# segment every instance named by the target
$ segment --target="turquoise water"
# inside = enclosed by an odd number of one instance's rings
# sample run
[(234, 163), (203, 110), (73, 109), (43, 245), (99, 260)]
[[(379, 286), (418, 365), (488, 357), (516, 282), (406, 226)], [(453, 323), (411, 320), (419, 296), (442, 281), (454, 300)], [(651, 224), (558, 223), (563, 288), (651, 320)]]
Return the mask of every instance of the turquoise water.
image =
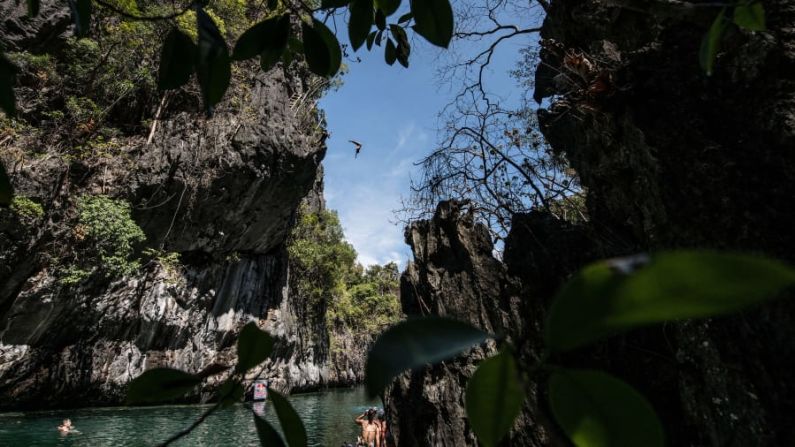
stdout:
[[(209, 406), (197, 405), (99, 408), (21, 413), (0, 413), (0, 446), (146, 446), (155, 445), (190, 425)], [(368, 400), (362, 388), (356, 388), (290, 396), (290, 401), (305, 422), (310, 446), (338, 447), (345, 441), (356, 441), (357, 427), (352, 420), (370, 406), (376, 406), (376, 402)], [(219, 410), (189, 435), (173, 445), (185, 447), (190, 446), (259, 446), (250, 408), (241, 404), (227, 409)], [(64, 418), (70, 418), (78, 432), (63, 436), (55, 429)], [(265, 404), (264, 411), (267, 419), (276, 425), (276, 418), (270, 404)]]

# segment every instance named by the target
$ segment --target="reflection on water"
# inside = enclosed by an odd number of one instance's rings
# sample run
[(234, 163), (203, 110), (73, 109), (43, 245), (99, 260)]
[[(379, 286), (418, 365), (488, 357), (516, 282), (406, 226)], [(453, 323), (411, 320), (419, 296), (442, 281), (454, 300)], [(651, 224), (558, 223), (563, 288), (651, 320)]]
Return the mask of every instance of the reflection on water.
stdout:
[[(143, 446), (154, 445), (189, 425), (209, 406), (185, 405), (179, 406), (102, 408), (22, 413), (0, 413), (0, 446)], [(291, 396), (290, 400), (306, 425), (310, 446), (339, 447), (343, 442), (355, 440), (358, 431), (353, 419), (368, 407), (376, 405), (375, 401), (368, 400), (363, 389), (336, 390)], [(210, 417), (190, 435), (174, 445), (181, 446), (259, 446), (250, 410), (242, 404), (226, 409), (220, 410)], [(78, 433), (60, 435), (56, 429), (64, 418), (70, 418)], [(264, 413), (267, 419), (277, 425), (277, 420), (270, 403), (255, 406), (255, 411)]]

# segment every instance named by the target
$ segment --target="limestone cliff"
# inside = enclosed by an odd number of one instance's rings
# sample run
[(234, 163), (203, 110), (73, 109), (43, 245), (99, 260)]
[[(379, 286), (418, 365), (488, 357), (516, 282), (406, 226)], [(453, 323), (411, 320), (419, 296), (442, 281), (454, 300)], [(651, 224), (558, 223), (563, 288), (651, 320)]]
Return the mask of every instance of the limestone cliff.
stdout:
[[(262, 376), (284, 389), (308, 389), (338, 382), (336, 370), (329, 362), (327, 334), (303, 325), (301, 297), (290, 294), (284, 241), (304, 197), (311, 206), (322, 206), (322, 160), (325, 153), (324, 131), (314, 110), (298, 110), (292, 100), (308, 90), (312, 77), (295, 63), (288, 70), (279, 67), (264, 75), (257, 70), (242, 71), (231, 100), (222, 103), (213, 119), (204, 119), (190, 93), (180, 93), (155, 116), (156, 124), (145, 126), (154, 133), (132, 132), (115, 138), (110, 155), (96, 149), (87, 157), (66, 156), (46, 146), (31, 154), (20, 137), (13, 135), (2, 139), (0, 152), (18, 195), (43, 204), (42, 214), (33, 216), (0, 208), (0, 408), (35, 408), (55, 406), (114, 404), (122, 400), (126, 383), (146, 369), (164, 365), (195, 372), (213, 362), (233, 364), (236, 332), (251, 319), (279, 338), (273, 360), (265, 364)], [(59, 278), (56, 255), (83, 248), (85, 233), (75, 222), (75, 202), (82, 195), (102, 195), (130, 203), (134, 220), (147, 237), (136, 249), (137, 257), (145, 246), (181, 256), (177, 265), (153, 257), (133, 273), (120, 278), (93, 277), (67, 284)], [(70, 17), (59, 2), (43, 2), (41, 15), (33, 20), (24, 18), (25, 4), (3, 3), (0, 38), (8, 50), (52, 51), (56, 56), (71, 33)], [(38, 105), (24, 102), (25, 91), (32, 87), (23, 74), (20, 88), (22, 116)], [(208, 399), (211, 383), (190, 399)]]
[[(578, 227), (538, 213), (516, 217), (505, 245), (503, 264), (490, 257), (491, 246), (467, 220), (450, 221), (442, 207), (432, 221), (415, 225), (408, 231), (416, 259), (404, 275), (403, 304), (407, 313), (438, 313), (460, 317), (489, 330), (510, 321), (507, 334), (520, 348), (520, 364), (529, 369), (538, 353), (538, 329), (551, 296), (567, 276), (590, 260), (648, 250), (683, 247), (727, 249), (760, 253), (793, 262), (795, 227), (793, 169), (795, 165), (795, 69), (795, 9), (790, 1), (764, 1), (769, 31), (756, 33), (735, 30), (725, 38), (713, 77), (704, 76), (697, 63), (701, 38), (718, 11), (661, 1), (552, 0), (542, 30), (543, 48), (536, 80), (536, 99), (550, 98), (538, 115), (543, 132), (555, 151), (567, 157), (586, 189), (589, 220)], [(790, 369), (795, 362), (794, 301), (784, 299), (734, 317), (651, 327), (554, 360), (565, 365), (602, 368), (630, 382), (648, 396), (663, 420), (670, 445), (699, 446), (791, 445), (795, 434), (787, 418), (795, 407), (795, 386)], [(469, 358), (457, 360), (396, 381), (390, 393), (390, 409), (398, 419), (399, 445), (475, 445), (461, 414), (463, 383), (482, 353), (476, 352)], [(568, 445), (547, 415), (543, 387), (531, 383), (528, 403), (507, 445)], [(583, 81), (572, 84), (559, 77), (575, 59), (581, 61)], [(491, 285), (469, 280), (486, 268), (502, 279)], [(483, 313), (484, 299), (493, 313)], [(515, 301), (523, 304), (514, 310), (509, 304)]]

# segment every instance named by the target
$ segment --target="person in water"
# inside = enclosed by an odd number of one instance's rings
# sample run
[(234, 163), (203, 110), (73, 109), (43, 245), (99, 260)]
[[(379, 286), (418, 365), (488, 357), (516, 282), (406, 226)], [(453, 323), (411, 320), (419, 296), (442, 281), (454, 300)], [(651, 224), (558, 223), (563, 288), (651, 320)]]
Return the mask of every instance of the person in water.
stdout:
[(372, 408), (356, 418), (354, 421), (362, 427), (362, 433), (359, 439), (359, 445), (369, 447), (382, 447), (381, 442), (380, 424), (375, 420), (376, 410)]
[(64, 419), (61, 425), (57, 427), (60, 433), (65, 434), (72, 432), (74, 428), (70, 419), (66, 418), (68, 419)]
[(394, 441), (386, 420), (385, 413), (384, 409), (378, 409), (376, 415), (376, 421), (379, 425), (381, 437), (380, 441), (381, 443), (381, 447), (394, 447)]

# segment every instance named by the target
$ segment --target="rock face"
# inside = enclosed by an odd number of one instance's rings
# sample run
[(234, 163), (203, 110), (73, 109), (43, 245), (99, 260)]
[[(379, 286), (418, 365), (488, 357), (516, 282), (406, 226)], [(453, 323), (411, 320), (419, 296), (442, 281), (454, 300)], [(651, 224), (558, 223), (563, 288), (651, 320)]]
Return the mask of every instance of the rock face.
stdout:
[[(566, 277), (591, 260), (643, 251), (685, 247), (723, 249), (759, 253), (794, 263), (795, 187), (791, 179), (795, 163), (795, 6), (784, 0), (764, 2), (769, 31), (754, 33), (737, 30), (725, 37), (713, 76), (706, 78), (697, 65), (701, 38), (718, 11), (708, 8), (681, 8), (672, 4), (625, 1), (552, 1), (542, 30), (543, 48), (536, 80), (536, 99), (553, 98), (539, 114), (542, 130), (554, 149), (569, 159), (587, 192), (589, 221), (578, 227), (538, 213), (515, 218), (501, 264), (490, 257), (491, 245), (466, 221), (448, 221), (442, 208), (433, 221), (414, 225), (408, 230), (416, 260), (405, 273), (402, 304), (408, 314), (438, 313), (455, 316), (487, 329), (503, 327), (520, 349), (520, 363), (529, 370), (538, 352), (538, 332), (551, 297)], [(795, 409), (795, 381), (790, 371), (795, 358), (794, 301), (783, 299), (739, 316), (650, 327), (556, 359), (562, 365), (604, 369), (626, 380), (648, 397), (664, 422), (669, 445), (696, 446), (792, 445), (795, 433), (787, 418)], [(398, 380), (389, 394), (401, 445), (475, 445), (461, 413), (463, 383), (484, 353), (477, 351), (470, 356)], [(566, 445), (542, 404), (545, 391), (535, 383), (508, 445)], [(555, 77), (579, 66), (583, 80), (573, 85)], [(500, 280), (488, 286), (472, 279), (486, 271)], [(484, 297), (491, 307), (491, 313), (482, 312)], [(452, 247), (479, 247), (455, 252)]]
[[(532, 313), (539, 303), (521, 301), (518, 282), (510, 278), (505, 265), (493, 257), (493, 247), (487, 227), (475, 222), (463, 204), (455, 202), (441, 202), (432, 220), (413, 223), (406, 231), (406, 240), (413, 249), (415, 260), (409, 264), (401, 279), (401, 301), (404, 312), (409, 315), (441, 315), (464, 321), (495, 334), (504, 334), (517, 345), (517, 349), (528, 362), (538, 354), (539, 325), (520, 319), (521, 314)], [(450, 446), (477, 445), (466, 418), (463, 399), (466, 383), (480, 361), (496, 353), (496, 345), (473, 349), (468, 355), (413, 374), (402, 375), (392, 386), (387, 395), (389, 415), (395, 422), (392, 429), (401, 446), (420, 446), (429, 445)], [(512, 441), (521, 445), (542, 445), (548, 435), (542, 430), (529, 430), (536, 424), (531, 413), (527, 412), (518, 422)], [(535, 405), (535, 391), (531, 390), (527, 405)]]
[[(264, 364), (262, 376), (286, 391), (350, 382), (330, 364), (327, 331), (303, 326), (301, 297), (291, 295), (284, 242), (299, 206), (306, 196), (309, 206), (322, 207), (322, 163), (325, 134), (314, 113), (295, 113), (289, 98), (308, 89), (309, 74), (296, 67), (251, 75), (241, 82), (246, 92), (242, 107), (222, 103), (210, 121), (183, 110), (166, 108), (150, 143), (142, 136), (125, 137), (118, 154), (74, 161), (63, 157), (30, 157), (10, 143), (0, 151), (17, 193), (45, 204), (45, 214), (32, 222), (8, 209), (0, 209), (0, 408), (32, 408), (120, 403), (127, 383), (146, 369), (166, 365), (196, 373), (211, 362), (234, 363), (236, 333), (249, 320), (279, 337), (273, 359)], [(129, 201), (134, 219), (147, 235), (145, 245), (182, 255), (178, 266), (152, 260), (133, 275), (111, 280), (92, 279), (70, 286), (59, 282), (49, 255), (54, 245), (74, 242), (76, 229), (64, 223), (74, 219), (74, 198), (86, 194), (101, 194)], [(69, 14), (43, 1), (41, 16), (34, 21), (20, 18), (25, 9), (3, 5), (2, 38), (9, 48), (20, 50), (55, 40), (68, 28)], [(211, 380), (192, 400), (208, 399), (214, 385)]]

